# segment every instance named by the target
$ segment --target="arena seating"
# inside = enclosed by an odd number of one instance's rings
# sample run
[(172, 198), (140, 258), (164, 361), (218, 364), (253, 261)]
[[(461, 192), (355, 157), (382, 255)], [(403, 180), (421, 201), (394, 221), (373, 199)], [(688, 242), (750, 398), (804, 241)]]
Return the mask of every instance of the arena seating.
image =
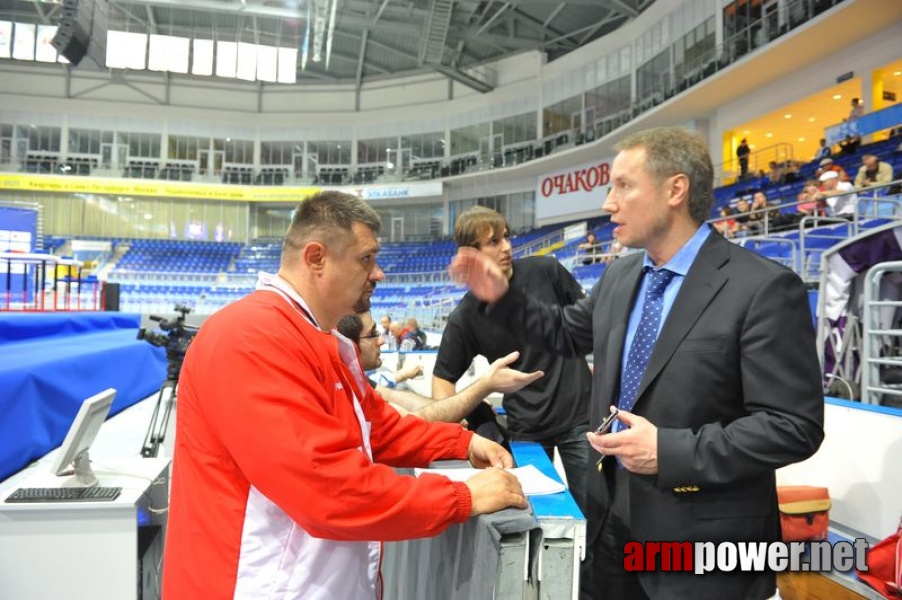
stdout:
[(228, 270), (232, 261), (239, 253), (242, 244), (234, 242), (221, 242), (166, 240), (135, 240), (130, 243), (130, 248), (118, 262), (115, 271), (144, 271), (192, 273), (216, 273)]

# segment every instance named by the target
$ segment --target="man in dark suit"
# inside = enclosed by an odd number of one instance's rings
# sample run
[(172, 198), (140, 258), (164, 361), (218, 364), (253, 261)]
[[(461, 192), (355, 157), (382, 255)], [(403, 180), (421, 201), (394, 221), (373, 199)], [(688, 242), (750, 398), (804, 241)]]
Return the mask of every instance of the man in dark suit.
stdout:
[[(646, 249), (612, 262), (587, 298), (569, 307), (546, 306), (508, 286), (494, 265), (463, 248), (452, 263), (452, 274), (488, 305), (484, 311), (527, 343), (540, 344), (567, 355), (594, 352), (595, 366), (590, 420), (595, 427), (614, 405), (621, 405), (619, 432), (587, 436), (599, 460), (590, 478), (586, 561), (583, 565), (581, 588), (584, 599), (719, 598), (762, 600), (775, 594), (775, 573), (712, 572), (701, 576), (660, 571), (660, 558), (652, 571), (633, 573), (624, 571), (624, 544), (629, 541), (767, 542), (780, 539), (774, 470), (813, 455), (823, 438), (823, 402), (821, 375), (806, 288), (792, 271), (724, 240), (704, 223), (712, 202), (713, 167), (702, 138), (681, 128), (663, 128), (637, 133), (620, 142), (611, 172), (611, 190), (602, 208), (611, 214), (615, 237), (626, 246)], [(643, 314), (660, 271), (668, 273), (654, 313), (657, 324)], [(652, 347), (638, 373), (633, 354), (641, 354), (642, 347)]]

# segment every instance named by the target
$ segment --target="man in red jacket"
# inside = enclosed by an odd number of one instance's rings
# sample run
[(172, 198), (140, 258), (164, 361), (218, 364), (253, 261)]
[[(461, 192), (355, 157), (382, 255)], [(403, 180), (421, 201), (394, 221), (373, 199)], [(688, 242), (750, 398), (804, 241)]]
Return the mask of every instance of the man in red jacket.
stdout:
[(465, 458), (477, 467), (510, 467), (513, 459), (502, 447), (452, 424), (428, 423), (414, 417), (401, 417), (376, 395), (365, 379), (357, 350), (350, 341), (330, 333), (342, 315), (368, 310), (374, 287), (385, 276), (377, 264), (379, 216), (357, 197), (337, 192), (321, 192), (299, 203), (285, 236), (279, 275), (262, 276), (256, 292), (214, 314), (203, 326), (188, 351), (181, 374), (169, 520), (164, 560), (163, 595), (166, 599), (186, 598), (381, 599), (381, 541), (433, 536), (475, 514), (493, 512), (509, 506), (527, 507), (517, 480), (502, 468), (489, 468), (462, 484), (432, 474), (416, 478), (397, 475), (392, 466), (423, 466), (436, 459)]

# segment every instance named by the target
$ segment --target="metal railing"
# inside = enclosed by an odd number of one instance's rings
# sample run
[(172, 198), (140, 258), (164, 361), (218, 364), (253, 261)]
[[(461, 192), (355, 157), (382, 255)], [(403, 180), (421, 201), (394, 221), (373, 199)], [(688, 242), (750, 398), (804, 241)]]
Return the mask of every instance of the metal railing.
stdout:
[[(768, 237), (763, 235), (740, 238), (734, 240), (737, 245), (753, 250), (787, 267), (796, 271), (799, 263), (799, 253), (797, 243), (792, 239), (776, 237)], [(789, 250), (788, 256), (772, 256), (765, 253), (763, 249), (766, 245), (787, 246)]]
[[(747, 178), (752, 179), (760, 177), (759, 172), (763, 170), (763, 166), (767, 166), (772, 162), (776, 163), (782, 169), (790, 168), (795, 170), (803, 165), (794, 160), (794, 148), (791, 143), (781, 142), (754, 151), (749, 154)], [(715, 179), (715, 188), (728, 184), (728, 180), (739, 181), (740, 171), (740, 166), (738, 158), (733, 156), (730, 160), (714, 165)]]
[(879, 263), (867, 271), (864, 286), (862, 316), (863, 327), (861, 345), (861, 402), (871, 404), (887, 404), (902, 407), (902, 327), (899, 323), (902, 293), (902, 261)]

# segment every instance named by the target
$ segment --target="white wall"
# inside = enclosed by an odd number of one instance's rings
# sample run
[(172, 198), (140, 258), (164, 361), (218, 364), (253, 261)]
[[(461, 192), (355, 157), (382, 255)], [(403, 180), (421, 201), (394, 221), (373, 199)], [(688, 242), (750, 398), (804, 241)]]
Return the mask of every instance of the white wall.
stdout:
[(778, 470), (778, 485), (804, 485), (825, 486), (829, 488), (832, 502), (830, 517), (832, 521), (879, 539), (883, 538), (895, 531), (902, 513), (902, 414), (874, 411), (853, 402), (839, 401), (825, 404), (825, 439), (819, 451), (806, 461)]

